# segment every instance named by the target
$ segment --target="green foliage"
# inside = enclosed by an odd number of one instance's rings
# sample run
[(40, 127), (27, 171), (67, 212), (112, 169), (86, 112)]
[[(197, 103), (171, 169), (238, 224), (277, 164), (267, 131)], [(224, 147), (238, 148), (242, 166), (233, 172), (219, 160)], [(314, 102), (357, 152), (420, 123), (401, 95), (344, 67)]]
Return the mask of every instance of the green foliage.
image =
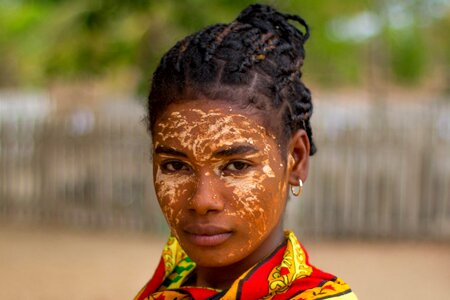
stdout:
[[(209, 24), (230, 21), (246, 6), (254, 1), (245, 0), (241, 1), (223, 0), (212, 1), (202, 0), (137, 0), (131, 1), (109, 0), (42, 0), (28, 1), (1, 0), (0, 5), (0, 50), (2, 54), (0, 58), (0, 86), (44, 86), (53, 80), (70, 80), (84, 78), (103, 80), (114, 74), (140, 73), (142, 87), (146, 85), (162, 54), (170, 48), (180, 38)], [(283, 11), (302, 15), (311, 26), (312, 36), (306, 47), (305, 80), (325, 85), (357, 85), (362, 83), (366, 69), (375, 64), (389, 70), (396, 82), (404, 84), (417, 84), (435, 67), (442, 66), (442, 61), (449, 62), (450, 47), (447, 36), (450, 25), (449, 4), (443, 4), (443, 12), (436, 18), (416, 18), (414, 23), (400, 30), (390, 28), (385, 13), (386, 9), (401, 2), (396, 0), (370, 1), (349, 0), (345, 1), (317, 1), (313, 0), (293, 1), (267, 1), (259, 2), (271, 4)], [(378, 34), (357, 40), (341, 38), (334, 35), (336, 20), (349, 20), (367, 12), (379, 17), (383, 29)], [(384, 45), (378, 51), (386, 51), (386, 60), (374, 61), (365, 52), (372, 45)], [(413, 2), (412, 13), (418, 13), (426, 5), (446, 1), (418, 0)], [(347, 30), (359, 29), (354, 26)]]
[(424, 72), (426, 65), (425, 51), (421, 49), (425, 49), (426, 45), (417, 30), (406, 30), (408, 31), (395, 32), (391, 37), (390, 46), (392, 71), (395, 79), (399, 82), (405, 84), (413, 84), (418, 82)]

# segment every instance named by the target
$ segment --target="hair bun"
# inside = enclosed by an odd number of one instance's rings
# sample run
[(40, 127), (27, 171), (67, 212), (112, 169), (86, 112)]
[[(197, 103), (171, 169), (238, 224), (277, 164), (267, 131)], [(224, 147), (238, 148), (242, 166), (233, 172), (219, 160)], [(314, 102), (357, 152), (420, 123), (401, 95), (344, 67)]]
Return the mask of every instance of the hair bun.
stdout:
[[(286, 34), (293, 35), (301, 39), (303, 44), (308, 39), (310, 31), (309, 27), (302, 17), (295, 15), (281, 13), (268, 5), (256, 4), (252, 4), (242, 11), (235, 21), (245, 24), (248, 24), (261, 29), (266, 32), (271, 31), (277, 32), (281, 36)], [(287, 21), (289, 20), (294, 20), (301, 24), (305, 29), (305, 34)]]
[(267, 20), (270, 15), (279, 14), (280, 14), (271, 7), (267, 5), (256, 4), (252, 4), (243, 10), (240, 14), (236, 19), (238, 21), (242, 23), (248, 23), (253, 19), (262, 19)]

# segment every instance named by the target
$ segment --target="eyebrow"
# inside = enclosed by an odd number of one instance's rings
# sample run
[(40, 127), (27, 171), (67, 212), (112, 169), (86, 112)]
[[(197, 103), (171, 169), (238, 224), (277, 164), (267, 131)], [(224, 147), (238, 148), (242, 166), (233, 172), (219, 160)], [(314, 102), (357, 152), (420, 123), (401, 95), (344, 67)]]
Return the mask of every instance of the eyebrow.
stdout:
[(163, 146), (157, 146), (155, 150), (155, 153), (158, 154), (166, 154), (171, 155), (178, 156), (186, 158), (188, 157), (187, 154), (186, 154), (182, 152), (169, 147)]
[(255, 153), (259, 151), (255, 146), (251, 145), (237, 145), (239, 146), (235, 146), (228, 148), (224, 149), (214, 152), (213, 156), (218, 157), (222, 157), (231, 156), (239, 154), (251, 154)]

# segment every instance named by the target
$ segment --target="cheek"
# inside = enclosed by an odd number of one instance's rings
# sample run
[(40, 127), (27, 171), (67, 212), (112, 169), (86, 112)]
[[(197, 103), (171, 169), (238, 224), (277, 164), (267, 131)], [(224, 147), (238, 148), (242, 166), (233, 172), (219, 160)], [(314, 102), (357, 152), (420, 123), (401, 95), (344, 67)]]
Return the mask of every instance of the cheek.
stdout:
[(181, 175), (170, 175), (162, 173), (158, 167), (155, 177), (155, 189), (159, 204), (171, 228), (179, 222), (178, 216), (183, 207), (183, 203), (188, 203), (189, 199), (189, 191), (194, 181), (193, 176)]
[(253, 172), (242, 178), (237, 178), (225, 177), (226, 186), (231, 190), (233, 200), (230, 204), (231, 212), (228, 213), (231, 215), (237, 216), (245, 223), (250, 224), (249, 229), (249, 234), (253, 236), (251, 240), (258, 239), (264, 235), (267, 230), (267, 222), (270, 217), (270, 204), (271, 200), (266, 191), (266, 185), (267, 177), (260, 172)]
[(274, 169), (267, 163), (260, 171), (251, 173), (244, 177), (237, 178), (225, 177), (226, 186), (230, 188), (233, 199), (230, 206), (230, 210), (229, 214), (236, 216), (248, 225), (248, 234), (252, 237), (248, 240), (259, 240), (269, 233), (277, 224), (280, 220), (284, 208), (286, 184), (282, 178), (284, 178), (282, 168)]

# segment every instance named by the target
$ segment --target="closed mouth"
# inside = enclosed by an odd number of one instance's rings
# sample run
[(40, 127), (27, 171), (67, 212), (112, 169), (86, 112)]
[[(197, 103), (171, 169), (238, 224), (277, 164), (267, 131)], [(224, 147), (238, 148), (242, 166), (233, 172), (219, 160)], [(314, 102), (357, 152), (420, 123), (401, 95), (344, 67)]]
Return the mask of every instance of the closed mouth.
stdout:
[(190, 234), (199, 235), (215, 235), (224, 233), (228, 233), (232, 231), (230, 229), (211, 224), (190, 224), (184, 227), (184, 231)]
[(232, 230), (214, 225), (208, 224), (190, 224), (183, 228), (190, 242), (198, 246), (210, 247), (219, 245), (226, 241), (232, 234)]

